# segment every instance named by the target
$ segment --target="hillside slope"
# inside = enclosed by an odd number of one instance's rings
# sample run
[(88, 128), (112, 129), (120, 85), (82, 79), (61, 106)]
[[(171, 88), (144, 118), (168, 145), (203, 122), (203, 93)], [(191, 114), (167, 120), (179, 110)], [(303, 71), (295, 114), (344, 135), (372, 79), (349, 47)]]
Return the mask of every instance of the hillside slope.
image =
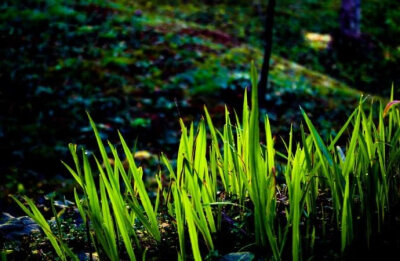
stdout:
[[(94, 144), (85, 111), (89, 111), (100, 127), (103, 137), (114, 141), (117, 128), (130, 140), (139, 137), (139, 147), (157, 153), (162, 150), (168, 152), (177, 145), (178, 137), (178, 118), (182, 117), (185, 121), (199, 119), (204, 104), (209, 107), (212, 114), (221, 118), (225, 103), (232, 109), (240, 109), (244, 88), (249, 86), (249, 64), (253, 59), (260, 67), (262, 50), (248, 45), (236, 37), (213, 27), (180, 20), (178, 15), (157, 14), (157, 10), (125, 5), (112, 1), (96, 4), (83, 1), (20, 1), (6, 1), (0, 7), (0, 81), (3, 87), (0, 91), (0, 140), (3, 162), (0, 166), (0, 173), (4, 180), (1, 184), (1, 190), (6, 194), (17, 189), (24, 192), (40, 181), (45, 192), (51, 179), (45, 179), (65, 172), (58, 160), (67, 158), (67, 143)], [(358, 103), (360, 93), (340, 82), (275, 55), (272, 60), (271, 87), (266, 98), (268, 111), (276, 136), (285, 133), (290, 125), (299, 126), (299, 105), (312, 115), (325, 136), (329, 136)]]

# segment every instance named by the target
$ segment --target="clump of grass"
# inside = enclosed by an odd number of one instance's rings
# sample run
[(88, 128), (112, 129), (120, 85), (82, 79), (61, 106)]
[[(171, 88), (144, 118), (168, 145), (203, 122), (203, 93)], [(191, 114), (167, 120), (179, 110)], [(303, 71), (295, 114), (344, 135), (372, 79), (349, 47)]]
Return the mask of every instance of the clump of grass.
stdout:
[(57, 237), (52, 231), (49, 225), (44, 217), (31, 199), (24, 197), (25, 202), (28, 204), (28, 208), (20, 201), (15, 197), (11, 196), (17, 203), (25, 213), (37, 223), (42, 229), (44, 233), (50, 242), (59, 258), (63, 261), (69, 260), (68, 257), (72, 260), (79, 260), (77, 256), (73, 253), (71, 249), (67, 247), (60, 237)]
[(160, 241), (161, 237), (160, 232), (158, 227), (157, 214), (151, 202), (142, 178), (143, 172), (141, 168), (136, 166), (133, 155), (121, 134), (119, 134), (124, 153), (129, 164), (129, 170), (126, 171), (116, 149), (112, 144), (108, 142), (109, 148), (113, 156), (114, 167), (112, 167), (104, 145), (101, 139), (96, 126), (90, 116), (88, 116), (96, 138), (102, 159), (102, 163), (95, 157), (94, 157), (99, 175), (99, 193), (94, 180), (93, 172), (91, 168), (85, 151), (82, 150), (83, 172), (77, 155), (76, 146), (70, 144), (70, 150), (74, 160), (76, 170), (63, 163), (70, 172), (80, 186), (84, 193), (83, 205), (75, 189), (75, 200), (80, 213), (85, 222), (88, 219), (91, 223), (91, 227), (95, 232), (96, 240), (92, 239), (95, 246), (97, 245), (101, 246), (107, 256), (112, 260), (119, 260), (118, 240), (121, 238), (130, 259), (135, 260), (133, 241), (137, 248), (141, 248), (139, 241), (133, 226), (136, 219), (138, 219), (156, 241)]
[[(84, 193), (81, 199), (75, 189), (75, 199), (78, 210), (87, 226), (92, 243), (98, 252), (104, 253), (110, 260), (120, 260), (122, 251), (126, 253), (130, 260), (135, 260), (138, 253), (145, 254), (134, 226), (139, 221), (154, 240), (160, 244), (162, 235), (159, 228), (158, 209), (162, 198), (168, 213), (175, 220), (174, 225), (178, 235), (178, 260), (192, 259), (200, 261), (206, 252), (215, 250), (214, 234), (221, 230), (221, 205), (236, 204), (244, 211), (246, 202), (250, 199), (254, 221), (253, 232), (255, 244), (263, 251), (262, 255), (281, 261), (287, 248), (291, 247), (291, 258), (295, 261), (305, 258), (305, 252), (312, 256), (316, 239), (325, 237), (325, 230), (319, 228), (316, 220), (330, 220), (340, 235), (342, 254), (355, 238), (355, 228), (364, 231), (367, 245), (374, 233), (379, 232), (392, 201), (398, 201), (399, 190), (400, 120), (399, 110), (389, 109), (399, 101), (393, 101), (383, 110), (381, 105), (378, 110), (377, 125), (374, 121), (372, 104), (368, 114), (364, 111), (365, 101), (361, 99), (359, 105), (336, 135), (327, 142), (322, 139), (306, 112), (301, 110), (309, 134), (301, 127), (301, 141), (297, 143), (293, 140), (294, 132), (290, 132), (285, 152), (277, 152), (268, 117), (264, 117), (265, 142), (260, 141), (260, 118), (257, 101), (257, 74), (253, 63), (251, 71), (252, 86), (250, 108), (245, 91), (241, 122), (238, 115), (234, 113), (236, 124), (232, 125), (230, 113), (226, 108), (225, 124), (222, 131), (216, 129), (205, 107), (205, 118), (200, 121), (196, 133), (192, 123), (188, 128), (181, 119), (181, 135), (175, 168), (163, 153), (160, 160), (165, 165), (170, 182), (167, 188), (162, 187), (158, 174), (159, 187), (156, 203), (150, 201), (143, 179), (143, 171), (136, 164), (132, 153), (121, 134), (119, 134), (123, 152), (129, 164), (129, 169), (125, 170), (116, 147), (108, 141), (108, 154), (93, 120), (88, 116), (94, 131), (101, 157), (92, 156), (97, 170), (92, 169), (87, 153), (83, 150), (79, 160), (76, 145), (69, 145), (75, 168), (63, 163), (77, 182), (78, 188)], [(63, 259), (68, 255), (73, 256), (72, 252), (53, 234), (32, 201), (25, 198), (32, 212), (14, 198), (24, 211), (42, 227), (59, 256)], [(332, 201), (333, 212), (329, 213), (322, 212), (317, 202), (322, 196), (321, 191), (328, 191)], [(218, 191), (237, 197), (239, 203), (219, 202)], [(278, 216), (278, 193), (287, 197), (284, 207), (284, 216)], [(356, 225), (355, 214), (365, 220), (361, 225)], [(279, 185), (276, 177), (280, 174), (286, 181)], [(188, 247), (186, 240), (190, 241), (190, 253)], [(115, 164), (110, 165), (109, 157)]]

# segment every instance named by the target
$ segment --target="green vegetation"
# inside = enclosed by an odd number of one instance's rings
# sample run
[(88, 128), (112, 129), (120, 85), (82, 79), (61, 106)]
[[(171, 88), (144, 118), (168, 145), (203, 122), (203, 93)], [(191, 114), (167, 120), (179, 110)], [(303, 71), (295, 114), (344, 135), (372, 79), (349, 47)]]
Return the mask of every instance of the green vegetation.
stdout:
[[(225, 104), (239, 110), (244, 89), (250, 85), (248, 74), (250, 61), (254, 60), (258, 69), (261, 64), (262, 51), (259, 36), (263, 26), (252, 8), (233, 5), (216, 5), (211, 8), (204, 4), (158, 5), (125, 1), (81, 1), (61, 0), (10, 1), (6, 0), (0, 6), (0, 38), (2, 42), (0, 50), (0, 72), (0, 80), (5, 87), (1, 91), (0, 108), (3, 113), (0, 118), (0, 143), (13, 152), (3, 155), (5, 164), (0, 167), (6, 181), (0, 185), (4, 198), (8, 193), (23, 192), (34, 195), (39, 182), (44, 195), (59, 186), (63, 171), (57, 161), (70, 153), (65, 145), (69, 142), (87, 144), (89, 150), (96, 147), (90, 140), (90, 126), (82, 115), (87, 111), (100, 120), (98, 127), (105, 138), (117, 143), (116, 129), (120, 130), (126, 139), (135, 139), (140, 135), (139, 144), (152, 152), (164, 151), (170, 153), (175, 151), (174, 147), (178, 142), (178, 134), (171, 135), (171, 130), (177, 130), (179, 125), (174, 119), (182, 117), (186, 120), (198, 119), (202, 106), (206, 104), (218, 123), (223, 121), (222, 111)], [(286, 136), (292, 123), (295, 130), (299, 128), (300, 106), (315, 116), (315, 122), (324, 138), (337, 133), (336, 122), (342, 122), (348, 111), (356, 106), (360, 92), (341, 82), (316, 71), (320, 66), (312, 66), (297, 57), (306, 50), (299, 52), (289, 44), (301, 42), (305, 46), (294, 19), (278, 22), (276, 33), (286, 32), (277, 38), (270, 74), (271, 88), (268, 92), (266, 106), (274, 133)], [(325, 27), (318, 31), (325, 32), (326, 23), (315, 23)], [(62, 189), (68, 194), (72, 190), (70, 186)], [(293, 50), (293, 56), (288, 56), (288, 50)], [(307, 68), (292, 61), (306, 64)], [(312, 54), (313, 49), (306, 49)], [(396, 80), (391, 76), (390, 81)]]
[[(361, 25), (362, 39), (359, 43), (350, 41), (341, 42), (334, 48), (314, 48), (307, 40), (306, 35), (310, 32), (331, 36), (335, 41), (338, 36), (339, 13), (341, 1), (337, 0), (327, 0), (323, 1), (309, 0), (294, 1), (290, 0), (279, 0), (276, 7), (273, 53), (279, 56), (303, 65), (311, 69), (334, 77), (360, 90), (389, 96), (391, 83), (398, 81), (400, 50), (400, 30), (398, 26), (400, 14), (400, 2), (390, 0), (366, 0), (361, 2), (361, 10), (362, 18)], [(172, 17), (177, 17), (185, 21), (195, 22), (204, 26), (213, 26), (254, 46), (262, 47), (263, 41), (263, 24), (267, 1), (221, 1), (210, 1), (206, 4), (201, 1), (186, 1), (190, 4), (182, 4), (178, 5), (176, 1), (157, 1), (158, 5), (148, 4), (152, 9)]]
[(339, 33), (339, 0), (277, 0), (268, 90), (263, 104), (257, 104), (257, 72), (261, 67), (264, 41), (263, 34), (267, 1), (221, 0), (156, 0), (152, 1), (102, 0), (3, 0), (0, 4), (0, 149), (0, 256), (2, 260), (323, 260), (384, 259), (400, 248), (400, 204), (399, 163), (400, 121), (398, 104), (400, 65), (400, 2), (391, 0), (362, 0), (362, 34), (351, 40)]
[[(264, 122), (265, 145), (260, 143), (259, 114), (257, 102), (257, 74), (253, 64), (251, 72), (252, 85), (250, 109), (245, 92), (241, 122), (235, 112), (236, 124), (232, 124), (227, 110), (223, 132), (216, 129), (206, 108), (206, 119), (199, 122), (196, 134), (192, 123), (188, 129), (181, 120), (181, 138), (175, 168), (164, 154), (161, 159), (165, 166), (165, 171), (160, 170), (157, 175), (159, 180), (156, 200), (152, 203), (144, 186), (142, 168), (136, 165), (131, 151), (121, 135), (120, 140), (129, 168), (125, 169), (116, 147), (108, 142), (108, 154), (96, 126), (90, 118), (101, 156), (101, 162), (93, 155), (97, 168), (93, 171), (85, 149), (80, 160), (75, 145), (69, 145), (75, 164), (75, 169), (65, 164), (78, 185), (83, 197), (75, 189), (75, 200), (81, 216), (87, 226), (94, 249), (112, 260), (118, 260), (124, 256), (135, 261), (138, 254), (145, 255), (149, 249), (143, 249), (143, 237), (139, 237), (137, 227), (139, 223), (157, 246), (167, 234), (162, 234), (160, 220), (163, 215), (168, 215), (178, 235), (176, 250), (178, 258), (200, 260), (209, 252), (217, 251), (215, 237), (222, 228), (221, 215), (231, 215), (234, 208), (239, 212), (239, 222), (245, 222), (244, 228), (255, 243), (254, 251), (260, 256), (275, 260), (289, 259), (302, 260), (315, 256), (313, 250), (319, 244), (316, 239), (322, 240), (329, 234), (324, 227), (332, 225), (334, 235), (340, 233), (340, 250), (343, 255), (356, 237), (366, 238), (366, 247), (374, 235), (379, 234), (391, 205), (398, 201), (399, 189), (399, 167), (395, 163), (399, 161), (400, 111), (392, 108), (399, 101), (392, 101), (384, 110), (380, 105), (376, 125), (373, 108), (367, 115), (363, 108), (365, 101), (361, 100), (359, 105), (336, 136), (331, 138), (330, 142), (325, 143), (304, 110), (302, 114), (310, 135), (302, 128), (301, 142), (295, 142), (291, 130), (285, 152), (276, 151), (268, 117)], [(32, 212), (15, 199), (27, 214), (41, 225), (61, 260), (72, 254), (59, 237), (51, 232), (48, 225), (31, 200), (25, 198)], [(328, 200), (332, 208), (327, 212), (321, 204), (321, 200)], [(160, 177), (168, 177), (169, 183), (163, 184)], [(277, 183), (278, 176), (283, 176), (284, 182)], [(189, 236), (190, 248), (186, 244), (187, 231)], [(246, 212), (250, 212), (253, 220), (246, 218)], [(287, 248), (293, 249), (289, 256)], [(223, 193), (226, 197), (219, 197)]]

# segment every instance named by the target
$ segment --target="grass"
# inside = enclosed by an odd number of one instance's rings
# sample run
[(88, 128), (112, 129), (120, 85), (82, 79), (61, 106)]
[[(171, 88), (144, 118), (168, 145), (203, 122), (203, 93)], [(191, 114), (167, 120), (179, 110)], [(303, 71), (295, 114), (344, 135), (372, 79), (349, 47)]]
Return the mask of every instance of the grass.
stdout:
[[(238, 220), (246, 223), (246, 228), (257, 247), (253, 249), (261, 256), (276, 260), (291, 258), (295, 261), (313, 257), (317, 238), (327, 238), (325, 226), (331, 226), (340, 237), (340, 251), (344, 257), (355, 237), (365, 238), (367, 247), (373, 236), (379, 233), (392, 203), (398, 201), (399, 189), (400, 113), (392, 106), (400, 102), (392, 100), (386, 109), (366, 105), (366, 101), (361, 97), (359, 105), (338, 133), (327, 142), (323, 140), (305, 110), (301, 110), (309, 135), (301, 126), (301, 142), (295, 143), (293, 131), (289, 133), (289, 142), (283, 141), (287, 152), (278, 152), (275, 148), (276, 139), (272, 135), (269, 119), (265, 116), (264, 131), (260, 131), (260, 115), (257, 102), (257, 75), (254, 63), (251, 68), (251, 108), (245, 91), (241, 122), (234, 111), (235, 125), (231, 124), (231, 115), (226, 108), (225, 124), (222, 131), (216, 129), (209, 113), (205, 107), (205, 119), (200, 120), (196, 132), (193, 123), (187, 127), (181, 119), (181, 137), (176, 161), (172, 163), (163, 153), (160, 158), (166, 169), (158, 174), (158, 188), (155, 202), (150, 198), (143, 179), (143, 169), (136, 165), (133, 152), (119, 133), (122, 150), (129, 165), (128, 169), (124, 168), (119, 149), (110, 143), (105, 147), (93, 120), (89, 117), (97, 142), (101, 157), (91, 156), (84, 149), (79, 159), (76, 145), (69, 145), (75, 167), (64, 164), (76, 181), (75, 203), (86, 225), (91, 243), (97, 252), (112, 260), (127, 258), (134, 261), (139, 253), (145, 258), (147, 250), (138, 234), (137, 223), (141, 225), (156, 244), (161, 244), (164, 236), (160, 229), (161, 215), (166, 214), (174, 220), (172, 224), (178, 235), (177, 256), (179, 260), (193, 259), (202, 260), (207, 253), (216, 251), (216, 235), (222, 231), (222, 214), (229, 214), (227, 206), (238, 206), (240, 214)], [(60, 258), (74, 257), (73, 250), (69, 249), (52, 231), (32, 200), (25, 198), (30, 210), (14, 197), (21, 208), (40, 225)], [(321, 203), (322, 199), (331, 202), (332, 211), (325, 211)], [(237, 203), (218, 196), (221, 191), (233, 198), (237, 198)], [(253, 223), (246, 219), (244, 213), (250, 208)], [(166, 186), (161, 181), (161, 175), (168, 176), (169, 182)], [(261, 142), (261, 133), (266, 139)], [(279, 182), (281, 176), (285, 181)]]
[(53, 247), (56, 253), (62, 261), (67, 261), (69, 256), (73, 260), (79, 260), (75, 254), (62, 242), (62, 240), (53, 233), (49, 225), (44, 217), (31, 199), (24, 197), (25, 202), (28, 204), (29, 208), (28, 208), (20, 201), (16, 198), (12, 196), (12, 197), (26, 214), (36, 222), (40, 226)]
[[(19, 191), (28, 194), (35, 194), (37, 184), (45, 179), (44, 193), (52, 191), (59, 181), (53, 175), (60, 172), (58, 159), (69, 158), (68, 142), (84, 144), (89, 151), (97, 148), (91, 139), (91, 127), (83, 115), (86, 109), (90, 111), (104, 140), (112, 139), (115, 129), (120, 129), (126, 139), (133, 139), (144, 132), (153, 134), (140, 136), (138, 146), (149, 146), (153, 152), (161, 149), (170, 155), (174, 155), (178, 134), (173, 130), (179, 130), (179, 121), (174, 121), (180, 113), (185, 120), (197, 117), (204, 102), (209, 108), (214, 120), (218, 124), (220, 114), (213, 114), (227, 101), (236, 108), (237, 112), (241, 112), (242, 88), (249, 85), (250, 60), (255, 59), (256, 65), (261, 66), (262, 50), (248, 43), (251, 38), (256, 38), (262, 27), (258, 22), (247, 29), (246, 24), (253, 22), (252, 7), (238, 9), (220, 5), (211, 8), (197, 4), (185, 12), (187, 5), (176, 7), (146, 7), (134, 1), (57, 1), (46, 0), (29, 3), (25, 1), (4, 1), (0, 18), (0, 37), (8, 40), (0, 51), (3, 58), (0, 62), (1, 71), (13, 72), (1, 76), (5, 86), (3, 104), (7, 113), (2, 119), (2, 126), (10, 126), (0, 130), (0, 137), (15, 153), (9, 154), (5, 160), (5, 181), (1, 190), (5, 195)], [(324, 138), (337, 131), (335, 121), (339, 121), (357, 104), (359, 92), (336, 80), (302, 66), (280, 56), (278, 52), (272, 59), (270, 76), (272, 89), (268, 94), (267, 110), (275, 135), (287, 135), (289, 125), (300, 117), (299, 104), (310, 113), (319, 114), (313, 120)], [(201, 12), (206, 15), (205, 8), (221, 18), (219, 23), (213, 23), (214, 17), (205, 24), (195, 17)], [(298, 55), (302, 53), (312, 56), (308, 49), (299, 52), (297, 48), (290, 47), (291, 53)], [(287, 33), (282, 38), (286, 43), (293, 44), (293, 37), (287, 38)], [(221, 42), (221, 31), (228, 34), (225, 43)], [(298, 34), (302, 29), (282, 26)], [(304, 43), (302, 35), (297, 35), (296, 40)], [(227, 23), (231, 29), (225, 31), (223, 23)], [(31, 51), (30, 47), (32, 42), (37, 43)], [(277, 50), (286, 45), (276, 44)], [(41, 175), (31, 176), (32, 171)], [(64, 192), (71, 192), (71, 185)], [(296, 132), (298, 124), (292, 126)], [(232, 124), (237, 124), (232, 116)], [(242, 36), (236, 33), (243, 30)]]

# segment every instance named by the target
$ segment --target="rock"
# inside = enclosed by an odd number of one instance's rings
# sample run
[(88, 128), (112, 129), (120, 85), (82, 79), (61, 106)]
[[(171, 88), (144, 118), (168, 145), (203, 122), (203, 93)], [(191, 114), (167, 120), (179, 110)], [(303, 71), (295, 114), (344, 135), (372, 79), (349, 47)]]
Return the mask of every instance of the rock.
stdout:
[(54, 206), (58, 207), (62, 209), (70, 207), (75, 205), (75, 203), (65, 199), (63, 200), (55, 200), (54, 202)]
[(18, 217), (14, 217), (8, 213), (2, 213), (0, 220), (0, 236), (7, 240), (18, 240), (25, 236), (28, 236), (35, 232), (41, 232), (40, 227), (30, 217), (26, 216)]
[(253, 253), (249, 252), (237, 252), (233, 253), (230, 253), (223, 256), (220, 260), (221, 261), (250, 261), (254, 260), (255, 257)]

